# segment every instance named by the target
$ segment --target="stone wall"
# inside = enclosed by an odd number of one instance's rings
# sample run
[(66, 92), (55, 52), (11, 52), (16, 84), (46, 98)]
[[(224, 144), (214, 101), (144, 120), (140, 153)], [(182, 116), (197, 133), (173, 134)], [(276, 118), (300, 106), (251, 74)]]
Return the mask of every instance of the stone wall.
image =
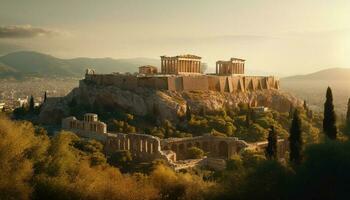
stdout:
[(160, 144), (160, 139), (156, 137), (144, 134), (133, 134), (113, 133), (108, 133), (107, 140), (105, 144), (105, 151), (107, 155), (109, 155), (116, 151), (121, 150), (126, 150), (130, 151), (133, 157), (139, 160), (146, 161), (155, 160), (153, 159), (161, 158), (162, 156)]
[[(114, 151), (125, 150), (129, 151), (136, 160), (143, 161), (152, 161), (156, 159), (163, 159), (167, 161), (170, 166), (177, 170), (198, 165), (204, 165), (212, 168), (223, 169), (226, 162), (224, 161), (229, 159), (234, 155), (241, 153), (245, 149), (264, 150), (267, 145), (267, 141), (249, 144), (244, 141), (234, 137), (224, 137), (214, 136), (210, 134), (206, 134), (202, 136), (182, 138), (173, 138), (161, 139), (154, 136), (143, 134), (107, 133), (105, 123), (98, 121), (97, 115), (91, 113), (85, 115), (83, 121), (78, 120), (74, 117), (68, 117), (62, 120), (62, 129), (73, 132), (82, 137), (98, 140), (104, 144), (104, 150), (107, 155), (111, 155)], [(186, 160), (187, 150), (192, 147), (197, 147), (201, 149), (206, 153), (207, 157), (201, 160)], [(288, 149), (288, 144), (285, 140), (279, 139), (278, 144), (279, 158), (284, 158), (285, 154)], [(100, 128), (96, 128), (99, 124)], [(89, 118), (90, 115), (93, 119)]]
[(268, 89), (279, 89), (279, 81), (276, 77), (270, 76), (230, 76), (207, 75), (193, 76), (180, 76), (182, 75), (174, 76), (161, 75), (147, 76), (140, 76), (116, 74), (86, 74), (85, 81), (91, 83), (104, 86), (114, 85), (122, 89), (134, 90), (138, 87), (142, 87), (165, 90), (178, 91), (207, 91), (209, 90), (223, 92), (237, 92), (252, 91)]
[(208, 134), (202, 136), (186, 138), (170, 138), (161, 140), (161, 148), (167, 150), (171, 150), (176, 153), (177, 160), (183, 160), (186, 156), (187, 150), (192, 147), (197, 147), (201, 149), (206, 153), (207, 153), (208, 157), (212, 157), (224, 159), (229, 159), (235, 154), (239, 154), (241, 150), (247, 148), (249, 144), (237, 138), (233, 137), (219, 137)]

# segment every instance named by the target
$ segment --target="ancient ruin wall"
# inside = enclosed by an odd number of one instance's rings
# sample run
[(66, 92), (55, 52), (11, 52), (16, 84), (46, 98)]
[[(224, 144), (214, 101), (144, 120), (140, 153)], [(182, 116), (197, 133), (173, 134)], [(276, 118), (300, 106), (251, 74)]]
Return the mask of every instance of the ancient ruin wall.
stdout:
[(85, 81), (96, 85), (105, 86), (114, 85), (122, 89), (134, 90), (138, 87), (142, 87), (156, 89), (178, 91), (205, 91), (210, 90), (222, 92), (237, 92), (252, 91), (268, 89), (279, 89), (279, 81), (276, 77), (270, 76), (266, 77), (262, 76), (222, 76), (212, 75), (190, 76), (152, 76), (140, 77), (132, 75), (110, 74), (86, 74)]

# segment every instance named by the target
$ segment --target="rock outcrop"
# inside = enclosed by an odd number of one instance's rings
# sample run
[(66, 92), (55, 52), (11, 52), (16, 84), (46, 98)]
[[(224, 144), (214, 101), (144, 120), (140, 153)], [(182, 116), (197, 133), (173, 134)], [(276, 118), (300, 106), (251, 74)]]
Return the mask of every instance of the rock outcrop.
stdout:
[(43, 106), (39, 117), (42, 123), (60, 123), (62, 118), (69, 115), (69, 104), (74, 100), (77, 104), (93, 106), (98, 105), (111, 110), (119, 110), (121, 109), (138, 116), (144, 116), (151, 115), (156, 116), (161, 121), (166, 119), (176, 123), (180, 118), (186, 115), (186, 110), (189, 106), (192, 113), (198, 113), (204, 110), (209, 112), (237, 107), (239, 103), (247, 103), (254, 104), (258, 106), (264, 106), (282, 112), (288, 112), (291, 106), (302, 106), (302, 101), (291, 95), (274, 89), (268, 90), (260, 90), (248, 92), (230, 93), (223, 93), (215, 91), (204, 91), (180, 92), (165, 90), (157, 90), (145, 88), (138, 88), (134, 90), (123, 90), (114, 86), (99, 86), (91, 84), (85, 84), (82, 80), (80, 86), (74, 89), (66, 96), (61, 98), (49, 99)]

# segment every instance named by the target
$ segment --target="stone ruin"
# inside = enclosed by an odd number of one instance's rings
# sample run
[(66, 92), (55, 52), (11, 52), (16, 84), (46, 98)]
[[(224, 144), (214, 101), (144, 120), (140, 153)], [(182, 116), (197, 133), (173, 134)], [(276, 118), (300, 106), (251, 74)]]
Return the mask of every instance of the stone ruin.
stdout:
[[(120, 150), (128, 150), (136, 160), (143, 161), (152, 161), (156, 159), (164, 159), (172, 167), (177, 170), (198, 166), (207, 166), (211, 168), (220, 170), (226, 168), (226, 160), (230, 159), (233, 155), (241, 153), (245, 149), (261, 149), (266, 147), (267, 142), (254, 143), (250, 144), (244, 141), (234, 137), (221, 137), (208, 134), (196, 137), (180, 138), (173, 138), (161, 139), (157, 137), (149, 135), (136, 133), (135, 134), (113, 133), (108, 133), (106, 124), (98, 120), (98, 115), (91, 113), (86, 113), (82, 121), (78, 120), (74, 117), (67, 117), (62, 120), (62, 129), (65, 130), (74, 132), (81, 137), (95, 139), (103, 143), (106, 155), (110, 155), (114, 152)], [(199, 159), (187, 160), (185, 155), (188, 148), (193, 147), (194, 146), (203, 150), (208, 155), (203, 159)], [(284, 140), (279, 140), (278, 143), (279, 153), (280, 151), (279, 157), (283, 158), (288, 146)]]
[(201, 57), (187, 54), (173, 57), (161, 56), (161, 69), (159, 74), (156, 67), (152, 66), (141, 66), (137, 75), (115, 73), (109, 74), (96, 74), (95, 71), (90, 69), (86, 72), (84, 80), (80, 81), (80, 86), (87, 83), (99, 86), (116, 86), (122, 89), (130, 90), (134, 90), (140, 87), (143, 88), (150, 88), (158, 90), (183, 91), (205, 91), (234, 92), (242, 92), (249, 91), (279, 89), (279, 79), (273, 76), (248, 76), (244, 75), (245, 66), (245, 59), (232, 58), (228, 61), (216, 61), (216, 74), (203, 74), (201, 67)]

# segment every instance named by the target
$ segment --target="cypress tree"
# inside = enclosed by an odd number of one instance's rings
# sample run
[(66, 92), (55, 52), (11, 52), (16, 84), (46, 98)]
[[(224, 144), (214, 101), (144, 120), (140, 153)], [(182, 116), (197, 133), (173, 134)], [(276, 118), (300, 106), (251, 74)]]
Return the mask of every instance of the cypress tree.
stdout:
[(274, 126), (271, 126), (267, 140), (268, 140), (268, 146), (266, 147), (266, 151), (265, 153), (267, 158), (270, 159), (277, 159), (277, 134), (276, 134)]
[(43, 102), (45, 103), (47, 99), (47, 92), (45, 90), (44, 97), (44, 101)]
[(349, 122), (350, 122), (350, 99), (349, 97), (348, 104), (348, 109), (346, 113), (346, 121)]
[(308, 109), (306, 100), (304, 100), (303, 107), (306, 112)]
[(350, 130), (350, 99), (349, 97), (347, 110), (346, 119), (346, 132), (349, 132)]
[(246, 127), (248, 127), (249, 128), (251, 124), (251, 108), (249, 104), (248, 107), (246, 114)]
[(336, 116), (335, 114), (333, 102), (333, 98), (332, 91), (330, 87), (327, 88), (326, 97), (326, 101), (324, 105), (324, 110), (323, 129), (324, 133), (328, 136), (329, 139), (334, 140), (337, 138)]
[(30, 112), (34, 112), (34, 107), (35, 105), (33, 96), (31, 94), (29, 106), (29, 110)]
[(350, 123), (350, 97), (348, 100), (347, 111), (346, 119), (348, 123), (349, 121)]
[(292, 119), (294, 114), (294, 108), (292, 104), (290, 106), (289, 114), (289, 118)]
[(290, 161), (295, 164), (297, 165), (301, 163), (302, 157), (301, 153), (302, 149), (302, 140), (301, 121), (299, 115), (299, 111), (296, 109), (294, 112), (293, 118), (290, 130), (289, 142), (290, 150)]
[(191, 119), (191, 112), (190, 108), (188, 104), (186, 104), (186, 117), (187, 121), (190, 121)]
[(249, 128), (251, 124), (251, 114), (249, 110), (246, 114), (246, 127), (248, 127)]

